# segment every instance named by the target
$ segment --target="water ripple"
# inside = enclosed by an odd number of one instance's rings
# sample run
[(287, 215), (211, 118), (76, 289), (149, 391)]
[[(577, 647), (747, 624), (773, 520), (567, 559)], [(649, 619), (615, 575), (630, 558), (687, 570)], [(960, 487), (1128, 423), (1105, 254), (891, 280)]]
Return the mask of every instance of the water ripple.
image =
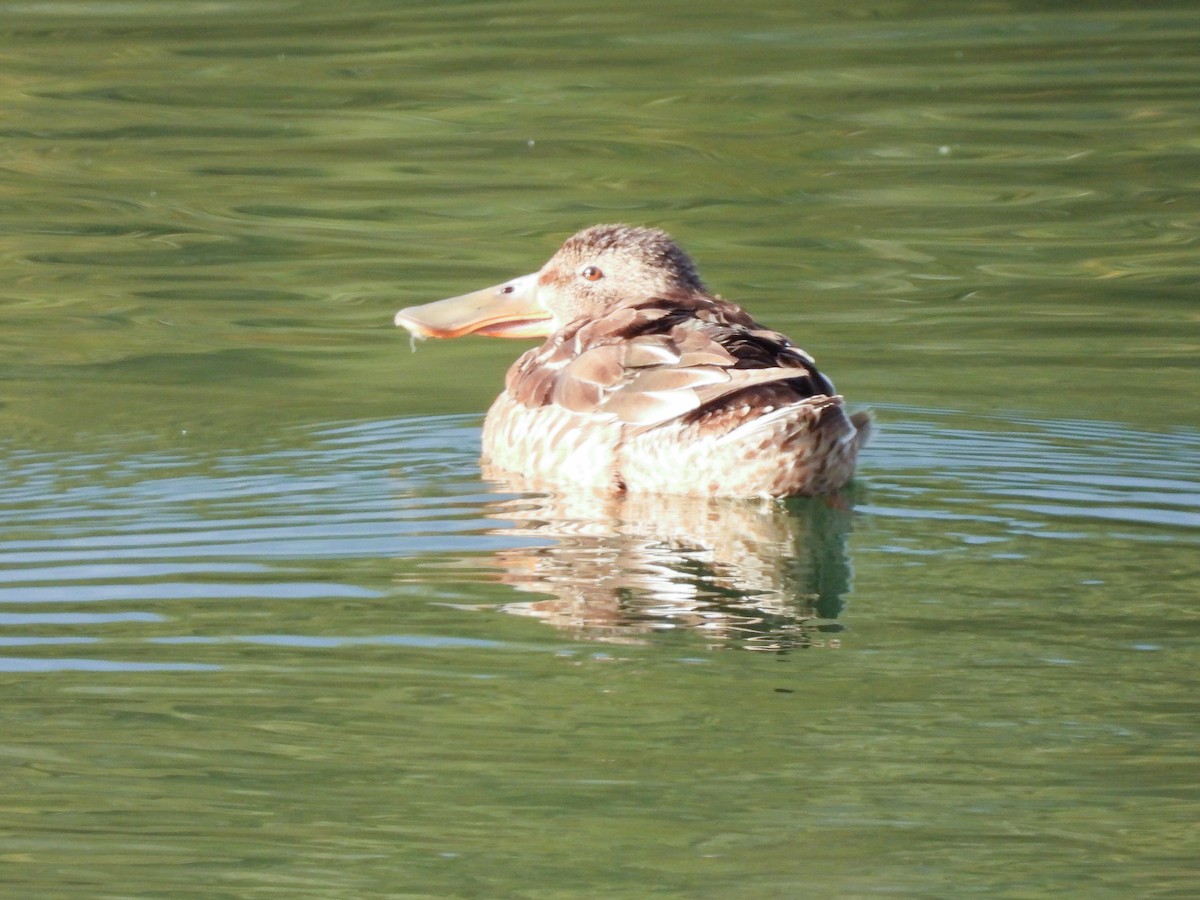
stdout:
[[(303, 651), (342, 647), (416, 650), (454, 646), (497, 649), (505, 643), (469, 633), (474, 618), (459, 619), (468, 633), (446, 634), (447, 618), (489, 608), (534, 617), (582, 638), (627, 641), (680, 628), (707, 635), (707, 640), (773, 648), (803, 644), (837, 629), (854, 564), (846, 539), (858, 521), (853, 547), (921, 560), (965, 547), (996, 558), (1021, 558), (1031, 551), (1015, 542), (1027, 536), (1086, 544), (1101, 536), (1179, 543), (1200, 527), (1200, 435), (1188, 430), (1154, 434), (1106, 422), (975, 416), (934, 409), (879, 405), (880, 435), (867, 451), (851, 511), (817, 503), (718, 506), (701, 510), (660, 499), (611, 507), (507, 492), (479, 481), (477, 416), (339, 423), (295, 432), (283, 443), (220, 453), (131, 453), (116, 439), (109, 452), (43, 455), (13, 450), (0, 477), (0, 628), (0, 643), (39, 649), (45, 660), (3, 662), (14, 671), (120, 670), (112, 640), (134, 657), (129, 671), (214, 666), (206, 655), (236, 646)], [(348, 606), (367, 611), (363, 633), (336, 633), (319, 623), (328, 611)], [(393, 630), (391, 619), (438, 606), (432, 630)], [(106, 660), (51, 659), (59, 647), (105, 643)], [(152, 644), (173, 654), (161, 662), (146, 662), (134, 648)], [(263, 617), (311, 624), (301, 629), (262, 630)]]

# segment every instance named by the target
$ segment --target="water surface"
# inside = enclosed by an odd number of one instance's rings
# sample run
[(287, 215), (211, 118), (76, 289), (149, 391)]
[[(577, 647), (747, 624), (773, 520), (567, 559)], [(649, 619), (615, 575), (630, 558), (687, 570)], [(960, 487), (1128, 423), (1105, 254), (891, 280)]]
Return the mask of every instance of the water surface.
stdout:
[[(285, 4), (10, 4), (3, 9), (5, 114), (0, 134), (0, 622), (1, 883), (20, 896), (338, 897), (373, 896), (1190, 896), (1197, 877), (1195, 770), (1200, 432), (1196, 411), (1200, 15), (1180, 6), (998, 4), (973, 13), (955, 5), (611, 5), (602, 16), (562, 3)], [(708, 282), (811, 351), (854, 405), (873, 408), (880, 426), (854, 485), (838, 498), (777, 502), (610, 501), (520, 493), (482, 479), (477, 464), (480, 417), (524, 343), (478, 340), (410, 345), (390, 324), (394, 309), (530, 272), (578, 227), (613, 220), (668, 227), (696, 257)]]

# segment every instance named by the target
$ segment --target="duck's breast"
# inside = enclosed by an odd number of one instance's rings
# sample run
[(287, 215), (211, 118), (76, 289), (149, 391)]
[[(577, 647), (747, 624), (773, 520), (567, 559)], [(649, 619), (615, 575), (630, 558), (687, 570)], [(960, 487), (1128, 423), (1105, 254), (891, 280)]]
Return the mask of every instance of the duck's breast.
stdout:
[(483, 427), (483, 459), (486, 464), (523, 476), (535, 490), (539, 486), (568, 485), (604, 490), (618, 490), (622, 487), (616, 465), (622, 427), (612, 417), (582, 416), (554, 404), (530, 407), (521, 404), (505, 392), (498, 397), (489, 410)]

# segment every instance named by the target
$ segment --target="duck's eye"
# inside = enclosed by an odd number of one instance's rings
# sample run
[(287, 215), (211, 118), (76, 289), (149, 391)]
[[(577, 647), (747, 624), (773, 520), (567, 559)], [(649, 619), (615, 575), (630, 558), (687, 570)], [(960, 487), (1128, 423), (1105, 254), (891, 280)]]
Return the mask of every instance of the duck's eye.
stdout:
[(603, 272), (598, 268), (594, 266), (587, 266), (581, 271), (581, 275), (586, 281), (595, 282), (603, 278)]

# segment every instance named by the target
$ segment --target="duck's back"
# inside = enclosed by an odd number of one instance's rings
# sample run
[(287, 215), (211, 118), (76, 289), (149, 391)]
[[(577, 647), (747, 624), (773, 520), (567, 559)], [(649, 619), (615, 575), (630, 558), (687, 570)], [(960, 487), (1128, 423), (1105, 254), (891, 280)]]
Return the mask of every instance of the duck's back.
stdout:
[(578, 484), (601, 489), (744, 496), (824, 493), (838, 488), (850, 478), (868, 419), (850, 420), (830, 381), (818, 371), (812, 359), (780, 333), (759, 326), (742, 308), (711, 296), (691, 294), (623, 306), (594, 320), (570, 324), (521, 357), (509, 371), (505, 390), (489, 411), (484, 432), (485, 458), (494, 466), (524, 475), (533, 485)]

